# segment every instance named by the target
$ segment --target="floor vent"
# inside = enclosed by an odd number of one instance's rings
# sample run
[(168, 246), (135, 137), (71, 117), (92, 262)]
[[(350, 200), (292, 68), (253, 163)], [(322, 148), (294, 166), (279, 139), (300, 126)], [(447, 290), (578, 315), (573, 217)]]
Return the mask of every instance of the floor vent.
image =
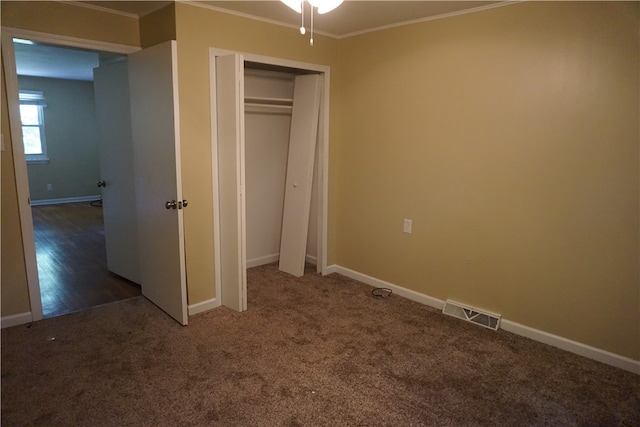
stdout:
[(446, 300), (445, 304), (443, 308), (443, 313), (460, 319), (468, 321), (493, 330), (498, 330), (501, 316), (500, 315), (473, 308), (451, 300)]

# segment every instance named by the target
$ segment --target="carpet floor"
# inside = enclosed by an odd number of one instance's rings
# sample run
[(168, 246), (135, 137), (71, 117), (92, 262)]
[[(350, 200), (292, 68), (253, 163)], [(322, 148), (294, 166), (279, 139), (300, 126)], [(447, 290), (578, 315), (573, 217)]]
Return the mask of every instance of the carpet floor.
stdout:
[(274, 264), (248, 270), (248, 311), (240, 313), (221, 307), (189, 318), (189, 326), (182, 327), (141, 296), (92, 309), (2, 330), (1, 403), (3, 426), (41, 425), (106, 426), (464, 426), (476, 425), (507, 426), (545, 425), (554, 426), (640, 426), (640, 376), (502, 331), (493, 331), (443, 315), (438, 311), (395, 295), (385, 298), (373, 297), (370, 287), (336, 274), (323, 277), (310, 271), (300, 279), (279, 272)]

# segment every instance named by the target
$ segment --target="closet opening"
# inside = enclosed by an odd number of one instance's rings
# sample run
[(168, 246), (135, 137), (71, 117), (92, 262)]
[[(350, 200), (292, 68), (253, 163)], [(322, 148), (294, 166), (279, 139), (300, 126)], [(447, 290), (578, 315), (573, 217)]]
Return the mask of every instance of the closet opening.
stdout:
[[(245, 63), (244, 75), (245, 91), (244, 101), (245, 109), (245, 134), (246, 226), (247, 268), (280, 261), (288, 163), (290, 153), (293, 103), (296, 75), (302, 75), (291, 69), (279, 70), (252, 67), (250, 63)], [(317, 204), (318, 188), (316, 163), (314, 160), (307, 234), (304, 258), (306, 263), (317, 265)]]
[[(318, 273), (327, 273), (326, 256), (327, 156), (329, 67), (270, 58), (233, 54), (212, 49), (211, 54), (212, 111), (212, 138), (214, 162), (214, 203), (216, 254), (216, 294), (222, 304), (240, 311), (246, 310), (246, 269), (279, 261), (279, 269), (296, 276), (304, 275), (305, 265), (314, 264)], [(237, 81), (235, 85), (229, 84), (232, 77)]]

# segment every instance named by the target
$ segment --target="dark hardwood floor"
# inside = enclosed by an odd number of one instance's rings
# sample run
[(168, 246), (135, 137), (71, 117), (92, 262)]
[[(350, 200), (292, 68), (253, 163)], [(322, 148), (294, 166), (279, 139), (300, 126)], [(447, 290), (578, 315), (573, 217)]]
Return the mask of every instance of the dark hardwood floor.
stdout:
[(44, 318), (51, 317), (140, 295), (140, 286), (112, 273), (107, 270), (102, 208), (93, 206), (87, 203), (32, 206), (37, 260)]

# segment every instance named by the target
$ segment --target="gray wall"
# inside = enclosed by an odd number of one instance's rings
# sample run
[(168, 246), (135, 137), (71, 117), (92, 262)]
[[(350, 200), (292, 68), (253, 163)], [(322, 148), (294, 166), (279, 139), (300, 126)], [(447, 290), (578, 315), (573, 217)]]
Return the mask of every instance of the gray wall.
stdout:
[[(30, 194), (33, 201), (90, 196), (99, 197), (100, 192), (95, 183), (100, 177), (98, 157), (98, 140), (99, 136), (95, 112), (94, 101), (93, 82), (33, 77), (19, 76), (19, 89), (24, 90), (37, 90), (43, 92), (47, 105), (44, 111), (47, 152), (50, 161), (46, 164), (28, 164)], [(52, 184), (52, 190), (47, 190), (47, 184)]]

